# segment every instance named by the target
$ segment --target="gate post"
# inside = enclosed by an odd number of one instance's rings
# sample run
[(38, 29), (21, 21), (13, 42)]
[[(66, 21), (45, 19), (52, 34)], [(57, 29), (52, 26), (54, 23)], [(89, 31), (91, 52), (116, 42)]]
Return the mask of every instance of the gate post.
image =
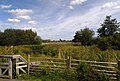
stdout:
[(28, 61), (27, 65), (28, 69), (28, 75), (29, 75), (30, 63), (30, 54), (28, 54), (28, 60), (26, 61)]
[(71, 67), (71, 56), (69, 56), (67, 60), (67, 68), (70, 69)]
[(9, 68), (9, 76), (11, 80), (12, 78), (12, 59), (10, 58), (8, 58)]

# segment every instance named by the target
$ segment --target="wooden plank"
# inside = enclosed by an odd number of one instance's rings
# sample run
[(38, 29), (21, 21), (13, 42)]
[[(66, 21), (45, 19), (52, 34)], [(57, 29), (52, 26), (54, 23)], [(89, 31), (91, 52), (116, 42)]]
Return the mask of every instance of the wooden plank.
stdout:
[(66, 68), (66, 66), (59, 66), (47, 65), (40, 65), (40, 67), (53, 67), (62, 68)]
[(89, 65), (93, 67), (98, 67), (111, 69), (117, 69), (115, 67), (109, 66), (97, 65)]
[(8, 69), (9, 71), (9, 67), (7, 68), (6, 69), (2, 74), (3, 76), (7, 71)]
[[(17, 58), (16, 58), (16, 66), (15, 67), (19, 66), (18, 61), (19, 63), (19, 59)], [(19, 75), (19, 68), (16, 68), (16, 75)]]
[(2, 69), (0, 67), (0, 77), (2, 74)]
[(117, 77), (117, 74), (111, 74), (105, 73), (105, 75), (115, 77)]
[(94, 71), (100, 72), (111, 73), (117, 73), (117, 71), (112, 71), (104, 70), (100, 70), (94, 69)]
[(16, 63), (16, 65), (25, 64), (27, 63), (25, 62), (20, 62)]
[(0, 58), (11, 58), (12, 59), (19, 58), (20, 55), (0, 55)]
[(33, 59), (37, 60), (35, 59), (46, 60), (61, 60), (66, 61), (68, 59), (58, 58), (45, 58), (37, 57), (33, 58), (35, 57), (31, 57), (29, 58)]
[(15, 67), (17, 68), (22, 68), (27, 67), (27, 65), (24, 65), (20, 66)]
[(117, 65), (117, 63), (115, 62), (104, 62), (92, 61), (80, 60), (72, 59), (72, 62), (80, 62), (91, 63), (102, 64), (106, 64)]
[(66, 62), (58, 62), (50, 61), (52, 62), (48, 61), (39, 61), (35, 63), (43, 63), (54, 64), (66, 64)]
[(23, 73), (27, 73), (26, 72), (24, 69), (20, 68), (20, 69)]

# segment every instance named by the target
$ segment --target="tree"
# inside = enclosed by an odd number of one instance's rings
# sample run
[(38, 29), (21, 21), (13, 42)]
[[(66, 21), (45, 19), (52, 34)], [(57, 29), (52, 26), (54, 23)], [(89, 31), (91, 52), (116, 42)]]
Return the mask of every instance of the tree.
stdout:
[(82, 45), (91, 45), (92, 44), (93, 34), (94, 36), (94, 31), (89, 29), (90, 28), (84, 28), (86, 29), (81, 29), (81, 30), (76, 32), (74, 37), (73, 42), (81, 42)]
[(100, 28), (97, 30), (99, 37), (103, 37), (112, 36), (117, 32), (119, 31), (119, 29), (120, 23), (116, 21), (118, 20), (114, 19), (111, 19), (111, 16), (106, 16), (106, 18), (103, 23), (102, 25), (101, 23), (101, 28)]
[(7, 29), (3, 32), (0, 32), (0, 45), (16, 45), (31, 44), (41, 44), (42, 39), (38, 36), (37, 37), (37, 33), (32, 31), (33, 30), (27, 30), (13, 29)]
[(111, 19), (111, 16), (106, 16), (106, 18), (103, 23), (102, 25), (101, 23), (101, 28), (99, 28), (97, 32), (98, 32), (98, 36), (99, 40), (97, 46), (98, 44), (98, 46), (101, 50), (112, 49), (120, 49), (119, 45), (120, 47), (120, 28), (119, 30), (120, 23), (116, 21), (118, 20), (114, 19)]

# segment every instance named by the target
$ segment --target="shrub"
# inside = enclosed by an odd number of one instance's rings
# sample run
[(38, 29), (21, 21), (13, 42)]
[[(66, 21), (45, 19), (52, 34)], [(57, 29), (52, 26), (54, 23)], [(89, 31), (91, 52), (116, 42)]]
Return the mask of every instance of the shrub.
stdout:
[(94, 71), (93, 70), (93, 69), (88, 66), (88, 65), (84, 63), (80, 63), (80, 64), (77, 69), (76, 71), (77, 71), (76, 75), (77, 73), (77, 80), (80, 81), (110, 81), (108, 79), (104, 74), (100, 74)]

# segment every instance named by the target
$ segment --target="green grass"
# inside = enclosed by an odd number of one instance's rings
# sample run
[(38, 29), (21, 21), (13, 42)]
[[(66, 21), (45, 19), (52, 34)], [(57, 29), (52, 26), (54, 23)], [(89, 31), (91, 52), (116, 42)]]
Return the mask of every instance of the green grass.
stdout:
[(75, 46), (72, 44), (47, 44), (45, 45), (28, 45), (12, 46), (1, 46), (0, 49), (0, 55), (15, 55), (19, 54), (23, 56), (23, 57), (27, 59), (27, 54), (30, 54), (32, 58), (33, 57), (52, 57), (63, 58), (67, 58), (67, 57), (69, 54), (72, 58), (73, 59), (85, 60), (100, 61), (110, 61), (114, 62), (117, 60), (115, 59), (120, 59), (120, 50), (110, 50), (102, 51), (95, 46)]

